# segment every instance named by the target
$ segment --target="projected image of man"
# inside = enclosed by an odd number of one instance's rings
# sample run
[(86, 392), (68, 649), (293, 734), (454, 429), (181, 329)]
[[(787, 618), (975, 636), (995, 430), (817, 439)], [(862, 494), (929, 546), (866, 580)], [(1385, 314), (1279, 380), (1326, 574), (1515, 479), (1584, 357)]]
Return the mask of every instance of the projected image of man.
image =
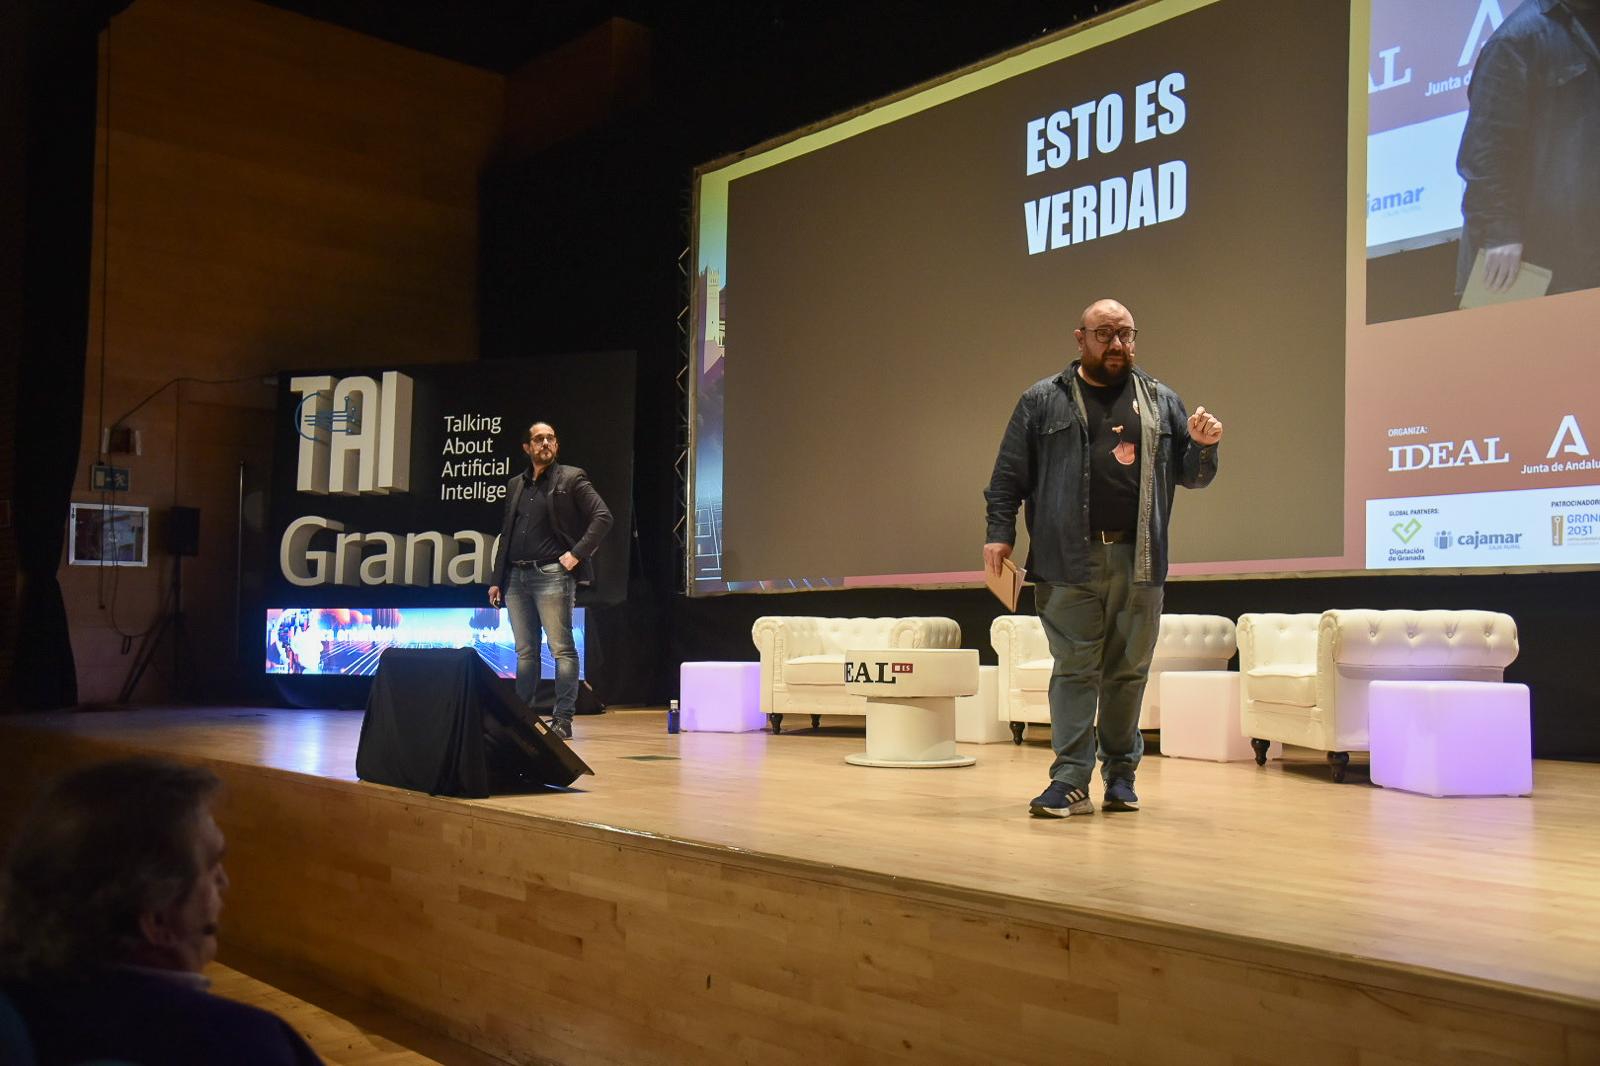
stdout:
[(511, 478), (488, 598), (494, 608), (506, 604), (516, 645), (517, 663), (516, 688), (519, 696), (532, 707), (541, 673), (540, 634), (541, 628), (556, 663), (554, 729), (560, 735), (570, 739), (578, 686), (579, 666), (573, 634), (573, 611), (576, 588), (593, 581), (592, 557), (612, 525), (612, 515), (583, 469), (556, 463), (560, 443), (552, 426), (544, 422), (531, 424), (522, 447), (531, 462), (527, 470)]
[(1132, 314), (1118, 301), (1103, 298), (1086, 308), (1074, 333), (1079, 358), (1062, 372), (1031, 385), (1022, 395), (1005, 430), (988, 488), (985, 567), (997, 574), (1014, 546), (1018, 507), (1023, 504), (1031, 542), (1026, 568), (1034, 581), (1037, 610), (1055, 660), (1048, 691), (1054, 759), (1047, 789), (1029, 803), (1033, 815), (1059, 817), (1094, 813), (1088, 791), (1096, 757), (1096, 716), (1106, 810), (1137, 810), (1135, 776), (1144, 746), (1137, 719), (1158, 631), (1168, 560), (1168, 527), (1176, 485), (1201, 489), (1216, 476), (1222, 424), (1202, 406), (1189, 416), (1176, 393), (1135, 365), (1136, 326)]
[(1469, 109), (1456, 164), (1465, 185), (1463, 200), (1464, 225), (1456, 289), (1463, 292), (1480, 249), (1484, 255), (1484, 285), (1493, 292), (1510, 290), (1525, 263), (1551, 270), (1550, 294), (1600, 286), (1600, 201), (1592, 186), (1600, 165), (1600, 0), (1527, 0), (1492, 33), (1478, 57), (1468, 89)]

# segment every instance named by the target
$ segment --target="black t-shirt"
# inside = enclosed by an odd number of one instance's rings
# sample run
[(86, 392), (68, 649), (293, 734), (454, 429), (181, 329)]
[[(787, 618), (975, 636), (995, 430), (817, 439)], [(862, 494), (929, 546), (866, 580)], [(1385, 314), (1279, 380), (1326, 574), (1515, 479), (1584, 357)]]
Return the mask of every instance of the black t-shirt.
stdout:
[(1080, 377), (1078, 381), (1086, 410), (1090, 464), (1090, 529), (1096, 531), (1130, 531), (1136, 529), (1139, 500), (1139, 447), (1141, 436), (1141, 422), (1135, 401), (1136, 393), (1127, 379), (1115, 386), (1095, 386)]
[(549, 560), (558, 558), (567, 549), (556, 536), (550, 519), (549, 492), (553, 482), (551, 466), (537, 480), (533, 479), (531, 469), (524, 474), (524, 489), (519, 500), (511, 532), (508, 559), (513, 562)]

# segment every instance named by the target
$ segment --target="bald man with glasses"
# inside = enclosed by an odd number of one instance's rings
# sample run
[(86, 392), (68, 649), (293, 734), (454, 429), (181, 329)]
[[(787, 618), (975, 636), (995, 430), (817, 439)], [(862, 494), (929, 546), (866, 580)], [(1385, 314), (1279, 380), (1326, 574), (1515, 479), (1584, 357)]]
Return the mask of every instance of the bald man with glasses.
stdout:
[(987, 528), (984, 558), (987, 571), (997, 574), (1014, 547), (1018, 506), (1024, 505), (1031, 546), (1027, 567), (1054, 662), (1048, 693), (1054, 760), (1047, 789), (1028, 804), (1032, 815), (1046, 817), (1093, 814), (1095, 808), (1088, 791), (1096, 760), (1096, 718), (1098, 710), (1098, 751), (1106, 811), (1136, 811), (1135, 775), (1144, 747), (1137, 720), (1158, 630), (1168, 562), (1168, 527), (1176, 485), (1202, 489), (1216, 476), (1222, 423), (1202, 406), (1189, 416), (1176, 392), (1134, 365), (1138, 328), (1126, 306), (1104, 298), (1086, 308), (1074, 333), (1079, 357), (1062, 372), (1033, 384), (1023, 393), (1006, 428), (985, 497)]

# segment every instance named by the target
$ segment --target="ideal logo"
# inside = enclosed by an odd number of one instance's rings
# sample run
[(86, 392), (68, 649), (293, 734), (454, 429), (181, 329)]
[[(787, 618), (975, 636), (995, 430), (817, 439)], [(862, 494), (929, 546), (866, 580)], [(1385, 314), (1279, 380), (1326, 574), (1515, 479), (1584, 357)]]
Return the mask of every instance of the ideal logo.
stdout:
[(1368, 85), (1369, 95), (1396, 88), (1410, 83), (1412, 79), (1412, 68), (1406, 66), (1403, 75), (1397, 75), (1397, 57), (1402, 50), (1399, 45), (1379, 51), (1378, 55), (1382, 62), (1383, 72), (1381, 81), (1375, 79), (1369, 70)]
[(1403, 523), (1397, 523), (1392, 528), (1393, 532), (1403, 543), (1408, 544), (1423, 527), (1421, 522), (1414, 517)]
[(845, 683), (860, 682), (894, 685), (898, 679), (890, 674), (912, 674), (914, 663), (893, 663), (881, 661), (873, 663), (862, 662), (856, 663), (845, 662)]
[(1452, 538), (1449, 531), (1441, 531), (1433, 537), (1435, 546), (1442, 550), (1446, 550), (1451, 546)]
[(1512, 456), (1500, 452), (1500, 437), (1489, 437), (1480, 439), (1469, 439), (1460, 443), (1452, 441), (1396, 446), (1390, 446), (1391, 460), (1389, 472), (1405, 472), (1423, 469), (1502, 464), (1510, 462)]
[(380, 494), (409, 491), (413, 382), (407, 375), (392, 371), (383, 373), (381, 383), (366, 375), (336, 379), (331, 376), (304, 376), (290, 379), (290, 390), (302, 397), (293, 414), (299, 442), (296, 490), (303, 493), (347, 495)]
[[(1505, 19), (1500, 0), (1478, 0), (1478, 5), (1458, 60), (1458, 69), (1472, 66), (1483, 43)], [(1380, 76), (1375, 77), (1373, 71), (1368, 70), (1368, 89), (1369, 95), (1397, 88), (1412, 83), (1413, 71), (1409, 65), (1400, 70), (1398, 56), (1402, 50), (1401, 46), (1393, 46), (1376, 52), (1382, 68)]]

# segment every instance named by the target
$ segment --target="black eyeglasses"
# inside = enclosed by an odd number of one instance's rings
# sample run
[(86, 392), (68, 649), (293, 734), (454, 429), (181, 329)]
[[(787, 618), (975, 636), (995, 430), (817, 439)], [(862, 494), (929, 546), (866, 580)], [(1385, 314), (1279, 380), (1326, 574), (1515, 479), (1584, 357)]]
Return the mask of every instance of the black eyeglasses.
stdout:
[(1117, 329), (1107, 326), (1103, 326), (1086, 331), (1102, 344), (1109, 344), (1114, 337), (1119, 340), (1125, 345), (1130, 344), (1136, 339), (1139, 330), (1132, 327), (1126, 327)]
[(530, 443), (534, 444), (547, 443), (555, 443), (557, 438), (553, 435), (537, 435), (529, 437)]

